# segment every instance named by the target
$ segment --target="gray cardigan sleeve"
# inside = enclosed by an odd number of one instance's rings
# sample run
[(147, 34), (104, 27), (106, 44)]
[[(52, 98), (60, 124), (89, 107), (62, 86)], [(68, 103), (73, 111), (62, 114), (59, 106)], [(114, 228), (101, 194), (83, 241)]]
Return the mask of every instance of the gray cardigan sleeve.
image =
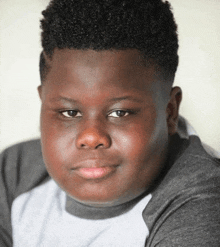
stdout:
[(219, 160), (213, 158), (204, 151), (197, 137), (191, 137), (190, 144), (179, 158), (175, 162), (157, 188), (152, 194), (152, 199), (143, 212), (144, 219), (151, 232), (146, 244), (147, 247), (220, 247), (220, 164)]
[(9, 247), (13, 246), (12, 230), (13, 226), (11, 224), (11, 209), (13, 201), (16, 197), (25, 192), (33, 188), (47, 179), (48, 179), (48, 174), (45, 168), (41, 152), (40, 141), (38, 140), (35, 140), (27, 142), (18, 144), (11, 147), (5, 150), (0, 156), (0, 247)]
[(19, 158), (17, 155), (16, 149), (14, 148), (12, 149), (8, 149), (3, 152), (0, 157), (0, 246), (4, 247), (8, 247), (12, 246), (12, 236), (11, 215), (11, 207), (13, 199), (17, 181), (16, 170), (18, 166), (19, 168)]
[(163, 223), (159, 226), (150, 245), (150, 246), (165, 247), (172, 247), (176, 246), (181, 247), (220, 247), (220, 197), (216, 195), (212, 195), (204, 194), (190, 199), (189, 201), (177, 206), (176, 205), (176, 209), (170, 210), (169, 215), (163, 219)]

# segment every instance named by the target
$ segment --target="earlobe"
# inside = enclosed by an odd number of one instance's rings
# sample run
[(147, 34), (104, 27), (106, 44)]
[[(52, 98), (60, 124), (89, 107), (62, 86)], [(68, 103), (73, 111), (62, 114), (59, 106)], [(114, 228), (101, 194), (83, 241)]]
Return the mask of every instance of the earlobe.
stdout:
[(38, 89), (38, 94), (41, 100), (42, 100), (42, 86), (40, 86), (42, 85), (38, 86), (37, 91)]
[(169, 135), (172, 135), (176, 133), (177, 131), (178, 120), (179, 112), (179, 108), (182, 98), (182, 92), (181, 88), (177, 87), (173, 87), (170, 94), (170, 99), (167, 105), (166, 114), (167, 112), (167, 121), (168, 131)]

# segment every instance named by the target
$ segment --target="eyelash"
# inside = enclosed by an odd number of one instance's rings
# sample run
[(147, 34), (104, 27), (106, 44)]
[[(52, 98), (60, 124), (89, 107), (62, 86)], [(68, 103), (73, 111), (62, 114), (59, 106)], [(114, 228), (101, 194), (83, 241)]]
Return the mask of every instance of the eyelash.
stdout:
[[(135, 114), (136, 112), (132, 110), (122, 110), (118, 109), (120, 110), (115, 110), (109, 113), (108, 116), (109, 117), (118, 118), (127, 117), (127, 116)], [(64, 110), (66, 111), (61, 111), (60, 113), (63, 117), (68, 118), (78, 118), (82, 116), (83, 115), (79, 112), (81, 111), (75, 110)], [(112, 116), (113, 113), (119, 114), (122, 113), (122, 116)], [(78, 116), (76, 115), (80, 114), (80, 116)]]
[[(81, 116), (77, 116), (78, 113), (81, 113), (77, 110), (64, 110), (66, 111), (61, 111), (60, 113), (63, 117), (68, 118), (77, 118), (82, 116), (82, 113)], [(74, 113), (77, 115), (72, 114), (75, 116), (70, 116), (73, 115), (69, 113)]]
[[(109, 114), (107, 115), (110, 117), (117, 118), (126, 117), (135, 113), (134, 111), (130, 110), (115, 110), (113, 111)], [(121, 116), (115, 116), (117, 117), (113, 116), (110, 115), (114, 113), (118, 114), (116, 113), (120, 114), (121, 113), (125, 114)]]

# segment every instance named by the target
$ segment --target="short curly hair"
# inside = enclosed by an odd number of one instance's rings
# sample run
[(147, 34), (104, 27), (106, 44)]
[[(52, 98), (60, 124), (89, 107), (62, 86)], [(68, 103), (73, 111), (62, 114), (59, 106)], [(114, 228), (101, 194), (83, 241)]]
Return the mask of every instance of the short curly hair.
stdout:
[(51, 59), (55, 48), (62, 49), (66, 48), (71, 49), (92, 49), (97, 51), (114, 49), (118, 50), (129, 49), (138, 49), (147, 61), (153, 61), (162, 73), (162, 77), (173, 81), (178, 64), (178, 43), (177, 28), (171, 8), (170, 4), (166, 1), (160, 0), (61, 0), (52, 0), (46, 9), (42, 13), (44, 18), (41, 21), (41, 27), (42, 31), (41, 38), (43, 50), (40, 60), (40, 68), (41, 80), (44, 80), (48, 70), (46, 64), (45, 55)]

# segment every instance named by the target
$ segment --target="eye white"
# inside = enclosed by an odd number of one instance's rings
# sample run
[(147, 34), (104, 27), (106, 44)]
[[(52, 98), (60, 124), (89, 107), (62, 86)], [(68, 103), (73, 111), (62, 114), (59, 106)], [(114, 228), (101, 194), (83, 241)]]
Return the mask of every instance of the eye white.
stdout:
[(81, 117), (82, 115), (79, 111), (73, 110), (69, 110), (67, 111), (63, 111), (61, 114), (66, 117), (68, 118), (72, 118)]
[(130, 114), (129, 113), (128, 111), (121, 110), (117, 110), (112, 112), (108, 115), (111, 117), (117, 118), (124, 117)]

